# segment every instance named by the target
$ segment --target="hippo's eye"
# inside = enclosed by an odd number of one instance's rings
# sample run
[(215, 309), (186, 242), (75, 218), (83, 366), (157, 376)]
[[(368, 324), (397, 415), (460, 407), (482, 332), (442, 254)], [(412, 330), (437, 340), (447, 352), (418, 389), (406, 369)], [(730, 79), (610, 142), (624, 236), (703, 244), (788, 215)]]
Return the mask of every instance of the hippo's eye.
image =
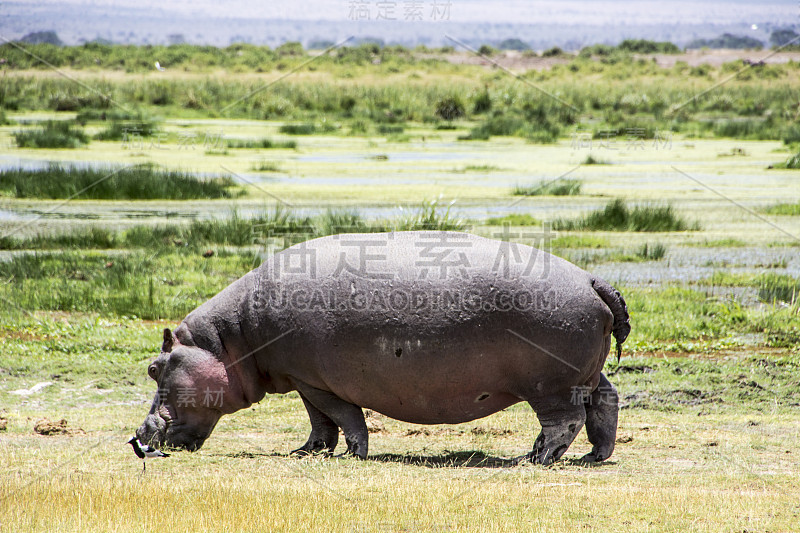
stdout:
[(154, 364), (151, 364), (148, 369), (148, 376), (154, 380), (157, 380), (159, 375), (159, 371), (158, 367)]

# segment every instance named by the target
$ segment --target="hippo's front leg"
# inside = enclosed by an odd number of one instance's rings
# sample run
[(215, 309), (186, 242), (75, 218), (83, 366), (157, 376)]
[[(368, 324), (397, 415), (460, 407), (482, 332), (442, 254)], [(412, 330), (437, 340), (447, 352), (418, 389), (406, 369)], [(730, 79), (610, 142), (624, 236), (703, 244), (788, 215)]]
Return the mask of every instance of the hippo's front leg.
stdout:
[[(302, 382), (294, 381), (295, 386), (303, 399), (311, 404), (321, 414), (343, 430), (347, 446), (347, 453), (366, 459), (368, 450), (368, 432), (363, 413), (360, 407), (347, 402), (330, 392), (315, 388)], [(309, 413), (312, 418), (312, 436), (314, 424), (312, 413), (309, 409)]]
[(312, 428), (311, 433), (306, 443), (301, 447), (291, 452), (292, 454), (305, 455), (322, 452), (330, 456), (334, 451), (338, 442), (339, 434), (339, 428), (334, 421), (318, 409), (302, 394), (300, 394), (309, 416)]
[(569, 394), (561, 396), (554, 396), (529, 402), (535, 411), (542, 427), (541, 431), (534, 443), (533, 449), (526, 457), (534, 463), (547, 465), (559, 459), (566, 451), (586, 422), (586, 411), (582, 402), (574, 402)]

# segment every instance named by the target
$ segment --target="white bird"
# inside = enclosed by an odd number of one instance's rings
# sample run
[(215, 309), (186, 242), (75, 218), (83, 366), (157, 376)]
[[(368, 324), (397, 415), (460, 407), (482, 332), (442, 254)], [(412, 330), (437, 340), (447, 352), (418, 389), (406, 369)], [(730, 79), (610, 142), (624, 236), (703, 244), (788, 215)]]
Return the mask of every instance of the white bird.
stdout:
[(155, 66), (158, 71), (162, 71), (162, 72), (166, 70), (164, 67), (163, 68), (157, 60), (155, 63)]
[(143, 460), (143, 474), (146, 469), (146, 458), (158, 458), (167, 457), (170, 455), (147, 445), (142, 445), (136, 436), (127, 442), (131, 444), (136, 455)]

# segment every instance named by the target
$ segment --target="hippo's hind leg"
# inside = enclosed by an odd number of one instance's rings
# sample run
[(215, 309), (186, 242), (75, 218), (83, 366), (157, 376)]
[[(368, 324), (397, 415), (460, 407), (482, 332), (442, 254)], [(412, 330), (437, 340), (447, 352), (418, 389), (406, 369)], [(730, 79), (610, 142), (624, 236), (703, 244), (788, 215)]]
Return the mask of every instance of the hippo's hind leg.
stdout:
[(605, 375), (601, 374), (600, 382), (594, 392), (584, 399), (586, 414), (586, 427), (588, 438), (593, 446), (592, 451), (581, 459), (587, 462), (604, 461), (610, 457), (614, 451), (618, 419), (618, 395), (616, 389), (608, 380)]
[(346, 402), (332, 393), (315, 388), (300, 382), (295, 382), (296, 386), (301, 395), (317, 410), (337, 426), (342, 428), (347, 445), (347, 453), (357, 456), (363, 459), (367, 457), (368, 447), (368, 432), (363, 413), (360, 407)]
[(307, 455), (322, 452), (327, 455), (331, 455), (335, 449), (338, 442), (339, 434), (339, 429), (336, 423), (318, 409), (302, 394), (300, 394), (309, 416), (312, 428), (311, 433), (306, 443), (301, 447), (291, 452), (293, 454)]
[(536, 413), (542, 427), (541, 431), (534, 443), (533, 449), (526, 457), (534, 463), (547, 465), (559, 459), (567, 450), (586, 421), (586, 413), (583, 403), (573, 401), (569, 394), (565, 396), (555, 396), (534, 400), (529, 402)]

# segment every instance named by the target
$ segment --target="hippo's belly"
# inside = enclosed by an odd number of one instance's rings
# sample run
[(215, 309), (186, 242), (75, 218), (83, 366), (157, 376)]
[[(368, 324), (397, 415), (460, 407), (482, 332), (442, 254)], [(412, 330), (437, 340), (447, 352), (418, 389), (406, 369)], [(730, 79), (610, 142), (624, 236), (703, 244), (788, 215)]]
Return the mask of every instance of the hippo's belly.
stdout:
[[(581, 312), (575, 314), (573, 306), (559, 310), (557, 305), (547, 308), (498, 309), (482, 305), (468, 312), (463, 309), (419, 309), (415, 312), (343, 310), (311, 312), (294, 310), (285, 327), (292, 330), (277, 351), (291, 355), (269, 373), (284, 376), (287, 381), (300, 380), (317, 388), (330, 391), (350, 403), (375, 410), (393, 418), (414, 423), (459, 423), (487, 416), (520, 401), (567, 391), (574, 385), (586, 383), (596, 373), (597, 363), (605, 360), (606, 353), (599, 353), (610, 326), (608, 311), (593, 298)], [(484, 293), (475, 293), (485, 299), (490, 297), (488, 287)]]

